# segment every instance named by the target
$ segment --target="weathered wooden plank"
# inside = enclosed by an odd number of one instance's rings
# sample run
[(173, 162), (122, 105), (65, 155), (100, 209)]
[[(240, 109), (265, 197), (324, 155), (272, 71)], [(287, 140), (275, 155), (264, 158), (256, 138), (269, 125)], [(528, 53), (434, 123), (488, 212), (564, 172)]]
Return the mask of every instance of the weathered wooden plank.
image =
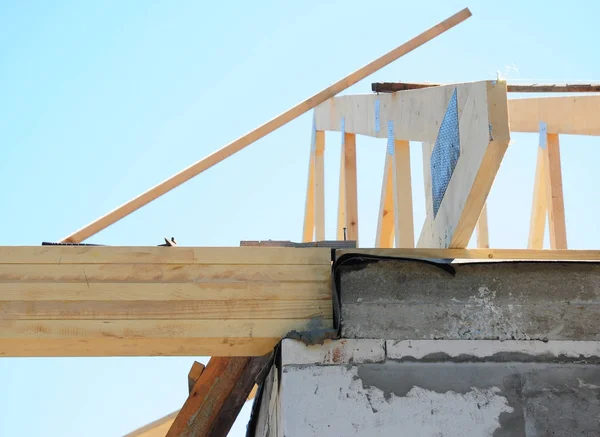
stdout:
[(212, 357), (205, 370), (198, 380), (182, 408), (179, 412), (167, 434), (167, 437), (200, 436), (226, 436), (239, 412), (250, 393), (262, 368), (268, 363), (271, 354), (261, 357), (236, 357), (232, 358), (222, 357)]
[(296, 264), (309, 265), (330, 263), (330, 252), (325, 248), (296, 248), (268, 247), (137, 247), (98, 246), (0, 246), (0, 264), (206, 264), (245, 265), (261, 264), (274, 265)]
[(281, 319), (285, 320), (318, 318), (330, 319), (332, 309), (330, 300), (224, 300), (168, 301), (50, 301), (32, 301), (15, 300), (0, 302), (0, 320), (130, 320), (134, 321), (149, 320), (186, 320), (193, 319), (223, 321), (230, 320), (258, 320)]
[(0, 281), (50, 281), (90, 283), (95, 282), (160, 282), (214, 283), (261, 282), (313, 282), (326, 280), (330, 269), (329, 265), (203, 265), (183, 265), (113, 264), (0, 264)]
[(306, 300), (331, 300), (331, 289), (328, 277), (322, 281), (312, 282), (299, 282), (259, 281), (178, 283), (152, 282), (137, 283), (119, 282), (0, 282), (0, 302), (13, 301), (103, 301), (117, 302), (124, 301), (238, 301), (259, 301), (274, 300), (283, 301)]

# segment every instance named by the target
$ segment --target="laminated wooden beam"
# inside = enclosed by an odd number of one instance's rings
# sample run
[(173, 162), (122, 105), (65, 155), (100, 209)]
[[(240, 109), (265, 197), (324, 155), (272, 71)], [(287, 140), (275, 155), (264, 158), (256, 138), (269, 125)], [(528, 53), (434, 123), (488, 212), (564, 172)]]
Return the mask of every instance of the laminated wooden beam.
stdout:
[(135, 248), (49, 246), (45, 247), (0, 247), (0, 356), (143, 356), (166, 355), (193, 356), (263, 356), (284, 336), (292, 330), (302, 331), (317, 326), (332, 327), (332, 311), (330, 278), (331, 254), (328, 248), (296, 248), (254, 247), (226, 248), (141, 247)]
[(62, 242), (81, 242), (90, 237), (168, 192), (258, 140), (295, 119), (389, 64), (466, 20), (472, 15), (469, 9), (465, 8), (425, 31), (408, 41), (376, 59), (274, 118), (201, 160), (192, 165), (112, 211), (64, 238)]
[(514, 99), (508, 100), (510, 119), (510, 128), (512, 132), (526, 132), (535, 133), (539, 132), (539, 122), (546, 122), (548, 134), (560, 134), (589, 135), (596, 136), (600, 135), (600, 124), (598, 115), (600, 111), (600, 95), (582, 95), (573, 96)]

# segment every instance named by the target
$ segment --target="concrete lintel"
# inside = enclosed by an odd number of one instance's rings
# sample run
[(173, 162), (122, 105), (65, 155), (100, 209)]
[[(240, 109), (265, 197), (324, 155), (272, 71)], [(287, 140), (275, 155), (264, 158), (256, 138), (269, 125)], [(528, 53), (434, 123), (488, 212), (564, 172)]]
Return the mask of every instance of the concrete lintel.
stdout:
[(385, 340), (369, 339), (351, 339), (329, 340), (325, 341), (323, 345), (306, 345), (302, 342), (291, 339), (284, 339), (282, 342), (282, 365), (304, 365), (308, 364), (325, 365), (376, 363), (385, 361)]
[(495, 340), (405, 340), (401, 341), (387, 340), (386, 345), (386, 358), (397, 360), (407, 359), (426, 360), (436, 357), (445, 356), (452, 358), (463, 357), (471, 357), (479, 360), (492, 361), (500, 360), (506, 362), (506, 356), (513, 356), (518, 354), (527, 356), (531, 358), (537, 357), (570, 359), (574, 360), (600, 358), (600, 341), (532, 341), (510, 340), (503, 341)]

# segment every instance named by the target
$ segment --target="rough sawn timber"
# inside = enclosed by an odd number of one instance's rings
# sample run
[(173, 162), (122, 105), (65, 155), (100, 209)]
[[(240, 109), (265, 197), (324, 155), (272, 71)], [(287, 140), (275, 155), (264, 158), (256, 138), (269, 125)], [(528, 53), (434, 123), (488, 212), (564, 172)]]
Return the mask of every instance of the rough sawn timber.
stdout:
[(46, 246), (42, 247), (0, 247), (0, 356), (149, 356), (162, 355), (185, 356), (261, 356), (267, 353), (290, 331), (332, 326), (332, 311), (330, 277), (332, 252), (327, 248), (289, 248), (249, 247), (231, 248)]

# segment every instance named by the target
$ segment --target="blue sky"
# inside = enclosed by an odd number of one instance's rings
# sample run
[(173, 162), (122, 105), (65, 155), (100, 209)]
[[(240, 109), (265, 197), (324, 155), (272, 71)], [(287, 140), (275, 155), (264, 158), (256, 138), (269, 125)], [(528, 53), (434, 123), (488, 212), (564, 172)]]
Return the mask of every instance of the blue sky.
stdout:
[[(77, 229), (466, 6), (474, 13), (466, 22), (349, 89), (347, 93), (369, 93), (371, 81), (420, 81), (461, 82), (494, 79), (498, 70), (510, 81), (599, 81), (597, 53), (597, 21), (600, 5), (594, 2), (446, 1), (397, 2), (321, 1), (294, 2), (257, 0), (252, 2), (135, 1), (54, 1), (0, 2), (0, 180), (0, 245), (34, 245), (62, 238)], [(262, 239), (301, 240), (311, 119), (308, 113), (87, 241), (112, 245), (154, 245), (173, 235), (183, 246), (237, 246), (241, 240)], [(179, 408), (187, 396), (187, 373), (194, 358), (0, 359), (0, 436), (119, 436)], [(526, 248), (537, 141), (536, 135), (515, 135), (489, 198), (490, 238), (492, 247)], [(600, 158), (597, 138), (565, 136), (561, 140), (568, 239), (571, 248), (600, 248), (600, 238), (595, 230), (599, 195), (591, 186), (594, 167)], [(358, 137), (359, 220), (361, 247), (373, 246), (386, 141)], [(328, 132), (326, 156), (327, 238), (335, 238), (340, 137)], [(418, 232), (424, 216), (420, 145), (412, 144), (415, 226)], [(231, 435), (243, 436), (248, 407)]]

